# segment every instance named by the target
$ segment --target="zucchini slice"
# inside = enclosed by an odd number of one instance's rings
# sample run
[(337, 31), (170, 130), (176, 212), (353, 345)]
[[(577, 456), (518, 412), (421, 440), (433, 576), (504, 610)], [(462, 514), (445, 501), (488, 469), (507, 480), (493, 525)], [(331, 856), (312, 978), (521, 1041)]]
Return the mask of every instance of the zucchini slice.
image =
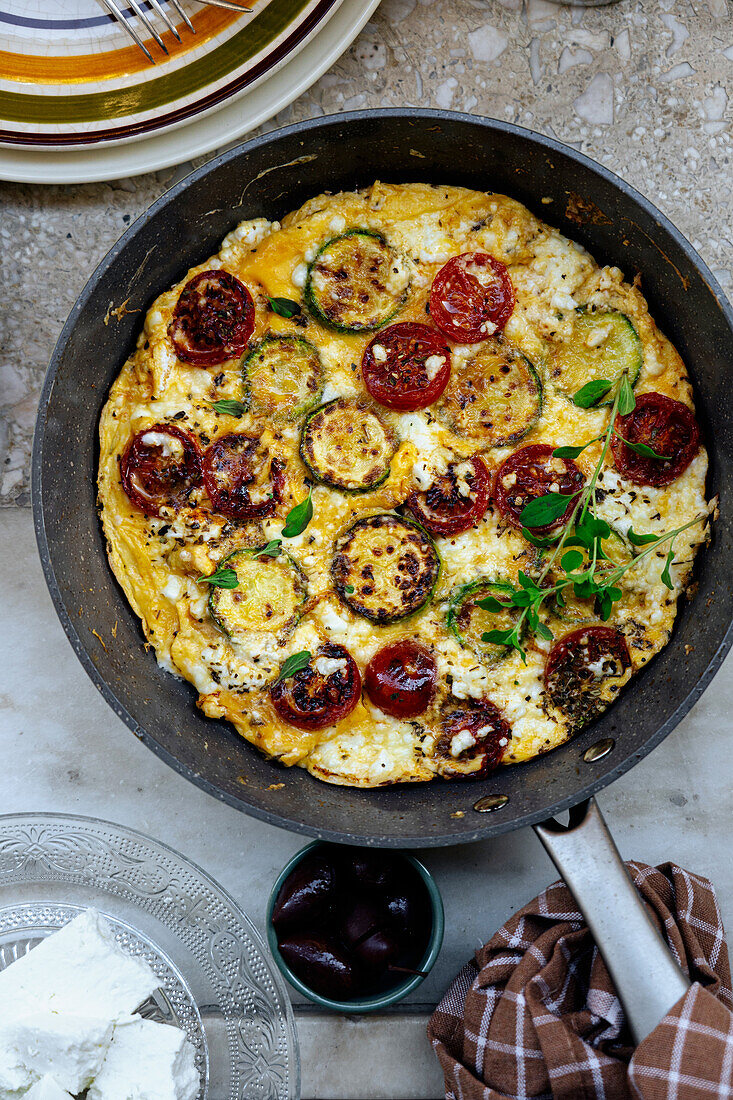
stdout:
[[(572, 332), (568, 340), (554, 343), (548, 357), (548, 376), (559, 391), (572, 398), (589, 381), (604, 379), (615, 383), (626, 370), (631, 387), (637, 383), (643, 360), (642, 347), (638, 334), (627, 316), (617, 311), (590, 310), (584, 306), (575, 311)], [(598, 404), (612, 404), (613, 394)]]
[[(455, 588), (450, 598), (446, 619), (447, 628), (463, 646), (474, 651), (484, 665), (493, 666), (497, 664), (512, 652), (510, 647), (483, 641), (482, 635), (490, 631), (511, 629), (522, 610), (508, 604), (508, 597), (514, 588), (509, 581), (486, 578), (479, 578)], [(500, 603), (507, 605), (505, 610), (490, 611), (479, 607), (477, 601), (487, 596), (492, 596)]]
[(401, 620), (421, 609), (430, 601), (440, 573), (440, 559), (432, 539), (425, 530), (415, 523), (393, 514), (383, 513), (359, 519), (336, 541), (331, 569), (334, 586), (340, 597), (352, 610), (375, 624), (384, 625)]
[(279, 420), (295, 420), (316, 406), (323, 390), (324, 374), (319, 352), (309, 341), (300, 336), (268, 334), (243, 360), (243, 376), (245, 388), (245, 407), (255, 412)]
[(465, 359), (454, 354), (451, 377), (440, 401), (435, 408), (437, 417), (458, 435), (474, 439), (483, 447), (500, 447), (515, 444), (525, 437), (536, 425), (542, 412), (542, 386), (536, 369), (526, 356), (501, 335), (484, 340), (472, 356)]
[(283, 551), (276, 557), (255, 557), (256, 551), (240, 549), (235, 551), (223, 559), (219, 566), (226, 565), (236, 571), (238, 586), (232, 589), (212, 587), (209, 597), (209, 612), (216, 625), (235, 643), (247, 643), (254, 635), (271, 634), (282, 640), (293, 630), (299, 619), (307, 594), (305, 578), (293, 560)]
[(364, 491), (374, 488), (387, 478), (397, 445), (395, 434), (368, 406), (349, 402), (343, 398), (336, 398), (314, 410), (305, 421), (301, 435), (300, 452), (302, 460), (316, 479), (332, 487), (349, 492)]
[[(584, 598), (576, 596), (570, 585), (561, 594), (557, 594), (548, 603), (548, 607), (553, 617), (565, 624), (577, 625), (598, 620), (595, 604), (595, 598)], [(606, 555), (611, 567), (629, 563), (635, 555), (632, 546), (624, 536), (613, 528), (610, 535), (601, 541), (601, 548)], [(539, 552), (539, 568), (542, 569), (544, 559), (553, 552), (551, 547)], [(572, 547), (581, 551), (583, 558), (583, 567), (587, 567), (589, 560), (588, 551), (579, 547)], [(547, 577), (555, 584), (558, 575), (554, 568)]]
[(390, 245), (380, 233), (365, 228), (353, 228), (322, 245), (309, 267), (305, 287), (304, 298), (307, 308), (319, 322), (338, 331), (349, 332), (373, 331), (385, 324), (395, 316), (406, 300), (411, 280), (411, 272), (408, 260)]

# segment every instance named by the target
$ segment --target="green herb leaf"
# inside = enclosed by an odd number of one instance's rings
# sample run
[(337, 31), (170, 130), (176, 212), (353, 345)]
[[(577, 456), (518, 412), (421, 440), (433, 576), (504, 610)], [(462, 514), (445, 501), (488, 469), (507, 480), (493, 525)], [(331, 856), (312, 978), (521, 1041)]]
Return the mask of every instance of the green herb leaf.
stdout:
[(658, 536), (653, 534), (638, 534), (630, 527), (627, 532), (627, 538), (634, 546), (641, 546), (650, 544), (658, 540)]
[(223, 415), (228, 415), (234, 417), (241, 417), (246, 411), (244, 404), (238, 400), (230, 399), (221, 399), (211, 403), (214, 410)]
[(308, 496), (302, 501), (291, 509), (286, 518), (286, 522), (281, 534), (287, 538), (292, 538), (302, 533), (307, 527), (313, 516), (312, 489), (309, 489)]
[(280, 316), (289, 319), (300, 314), (302, 312), (300, 304), (290, 299), (282, 297), (268, 297), (267, 299), (270, 310)]
[(621, 378), (619, 389), (619, 393), (618, 410), (621, 415), (626, 415), (633, 411), (635, 407), (635, 399), (633, 391), (625, 371)]
[(512, 596), (512, 605), (519, 607), (529, 607), (532, 602), (532, 595), (527, 591), (523, 589), (522, 590), (514, 592)]
[(235, 589), (238, 585), (238, 580), (236, 572), (233, 568), (227, 566), (217, 569), (213, 574), (206, 576), (201, 576), (197, 578), (198, 582), (204, 582), (216, 587), (227, 589)]
[(498, 612), (504, 610), (506, 606), (493, 596), (488, 595), (475, 602), (477, 606), (491, 612)]
[(353, 594), (355, 590), (354, 586), (352, 585), (346, 585), (344, 589), (345, 593), (348, 594)]
[(280, 539), (273, 539), (264, 546), (250, 551), (249, 552), (253, 558), (268, 557), (275, 558), (280, 555), (282, 543)]
[(308, 666), (311, 656), (310, 651), (304, 650), (291, 655), (285, 660), (281, 666), (280, 671), (275, 683), (291, 677)]
[(576, 406), (583, 408), (590, 408), (609, 393), (613, 386), (613, 382), (603, 379), (597, 379), (586, 383), (573, 397), (573, 401)]
[[(594, 541), (608, 538), (611, 533), (611, 529), (608, 523), (589, 512), (575, 526), (575, 536), (592, 552)], [(566, 545), (570, 541), (566, 540)]]
[(542, 639), (548, 641), (553, 640), (554, 635), (548, 626), (539, 621), (535, 627), (535, 633)]
[(643, 443), (635, 443), (630, 441), (623, 436), (615, 429), (614, 434), (633, 452), (644, 457), (667, 461), (669, 460), (669, 456), (665, 456), (655, 451), (649, 446)]
[(564, 514), (569, 504), (577, 494), (570, 495), (558, 493), (550, 493), (533, 499), (523, 508), (520, 517), (523, 526), (531, 528), (541, 527), (551, 523)]
[(554, 449), (552, 453), (554, 457), (565, 459), (575, 459), (589, 446), (593, 443), (599, 441), (597, 437), (580, 446), (565, 446)]
[(520, 569), (518, 572), (518, 579), (521, 586), (526, 590), (533, 593), (539, 592), (538, 586), (534, 579), (530, 577)]
[(561, 564), (564, 570), (568, 573), (578, 569), (583, 564), (584, 558), (582, 553), (578, 550), (571, 549), (562, 556), (561, 560)]
[(670, 548), (666, 558), (665, 565), (661, 575), (661, 580), (668, 589), (673, 590), (674, 586), (670, 573), (670, 567), (674, 559), (675, 553), (673, 548)]
[(522, 536), (531, 544), (540, 548), (546, 548), (552, 546), (556, 543), (557, 539), (556, 537), (550, 537), (544, 538), (534, 535), (527, 527), (522, 527)]
[(483, 642), (493, 644), (510, 646), (518, 651), (526, 666), (526, 655), (520, 644), (516, 627), (505, 630), (495, 630), (484, 632), (481, 636)]

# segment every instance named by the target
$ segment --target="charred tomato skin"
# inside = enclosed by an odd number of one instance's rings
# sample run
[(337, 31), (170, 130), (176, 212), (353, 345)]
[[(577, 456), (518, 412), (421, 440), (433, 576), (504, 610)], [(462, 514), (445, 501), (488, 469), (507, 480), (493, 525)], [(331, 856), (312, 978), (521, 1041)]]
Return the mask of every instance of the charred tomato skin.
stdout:
[[(487, 253), (473, 252), (455, 256), (442, 267), (435, 277), (430, 291), (430, 315), (435, 324), (445, 336), (458, 343), (469, 344), (480, 342), (504, 328), (514, 309), (514, 291), (506, 266)], [(479, 280), (475, 269), (487, 271), (490, 281), (485, 285)]]
[[(373, 399), (385, 407), (400, 411), (412, 411), (429, 406), (441, 396), (449, 380), (451, 368), (451, 352), (442, 334), (420, 322), (400, 322), (380, 331), (366, 347), (362, 360), (362, 375), (365, 387)], [(429, 376), (426, 361), (435, 356), (445, 360), (431, 379)], [(375, 351), (380, 354), (379, 348), (384, 358), (378, 359)]]
[[(159, 423), (137, 433), (129, 442), (120, 460), (120, 473), (122, 485), (127, 496), (145, 515), (160, 518), (162, 507), (175, 508), (184, 503), (188, 492), (202, 481), (202, 460), (198, 442), (189, 434), (175, 425)], [(153, 434), (174, 437), (183, 447), (182, 461), (166, 462), (160, 445), (143, 443), (144, 437)]]
[(414, 718), (425, 711), (433, 696), (437, 679), (437, 665), (429, 651), (423, 646), (411, 639), (403, 639), (384, 646), (373, 655), (365, 670), (364, 687), (371, 701), (385, 713), (398, 718)]
[[(305, 731), (319, 730), (339, 722), (354, 709), (361, 696), (362, 684), (361, 675), (355, 661), (343, 646), (328, 643), (322, 646), (306, 667), (287, 679), (281, 679), (271, 687), (270, 692), (272, 703), (279, 717), (290, 725)], [(327, 675), (318, 672), (315, 666), (318, 656), (345, 661), (345, 667)]]
[[(573, 460), (553, 458), (554, 446), (542, 444), (532, 444), (514, 451), (497, 470), (494, 479), (493, 498), (500, 512), (511, 525), (519, 529), (524, 527), (520, 517), (524, 507), (533, 499), (547, 494), (552, 491), (551, 486), (558, 484), (559, 492), (569, 496), (568, 505), (562, 515), (549, 524), (531, 528), (533, 533), (539, 536), (547, 535), (563, 525), (568, 519), (576, 501), (577, 494), (583, 487), (585, 479), (583, 473)], [(564, 472), (552, 467), (551, 462), (564, 466)], [(505, 484), (505, 479), (511, 480), (509, 485)]]
[(242, 353), (254, 329), (255, 309), (250, 292), (236, 277), (223, 270), (216, 269), (198, 273), (186, 284), (175, 307), (169, 335), (178, 358), (194, 365), (205, 367), (219, 364)]
[[(700, 429), (692, 411), (683, 403), (656, 392), (649, 392), (637, 396), (635, 408), (625, 416), (617, 416), (615, 426), (620, 435), (613, 434), (611, 445), (616, 467), (624, 477), (636, 484), (663, 487), (675, 481), (692, 461), (700, 446)], [(669, 457), (659, 459), (635, 453), (623, 440), (636, 444), (645, 444), (658, 453)]]
[[(437, 477), (428, 490), (412, 490), (407, 499), (407, 505), (415, 519), (434, 537), (449, 537), (463, 532), (478, 524), (486, 513), (491, 497), (491, 475), (481, 458), (475, 457), (469, 460), (462, 460), (450, 464), (446, 473)], [(470, 462), (473, 467), (473, 476), (466, 479), (472, 492), (468, 497), (462, 495), (459, 490), (455, 468), (465, 462)]]
[(278, 458), (270, 458), (271, 495), (260, 501), (252, 501), (250, 491), (254, 484), (257, 474), (266, 458), (260, 454), (260, 437), (236, 432), (218, 437), (206, 450), (203, 457), (203, 479), (212, 504), (216, 511), (226, 516), (237, 519), (255, 519), (272, 515), (281, 499), (284, 487), (284, 465)]
[[(441, 717), (442, 732), (436, 746), (436, 755), (443, 760), (459, 759), (466, 761), (478, 758), (481, 764), (477, 770), (466, 773), (448, 766), (441, 773), (444, 779), (484, 779), (500, 764), (512, 735), (511, 727), (498, 707), (488, 698), (466, 700), (446, 708)], [(454, 737), (463, 731), (476, 735), (482, 730), (487, 730), (480, 739), (453, 758), (451, 749)]]
[(564, 711), (577, 725), (584, 724), (599, 714), (605, 707), (596, 690), (602, 681), (592, 666), (597, 666), (599, 661), (606, 659), (615, 664), (619, 671), (616, 675), (621, 675), (631, 667), (631, 658), (627, 642), (623, 632), (615, 628), (602, 625), (592, 625), (579, 628), (565, 635), (555, 643), (549, 654), (544, 673), (545, 689), (554, 704)]

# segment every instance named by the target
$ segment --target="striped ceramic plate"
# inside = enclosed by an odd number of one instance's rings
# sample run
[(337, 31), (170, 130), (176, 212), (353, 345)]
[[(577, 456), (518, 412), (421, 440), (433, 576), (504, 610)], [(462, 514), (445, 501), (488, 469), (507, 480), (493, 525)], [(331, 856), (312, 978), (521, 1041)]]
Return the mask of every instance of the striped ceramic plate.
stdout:
[(187, 0), (181, 0), (197, 32), (192, 35), (169, 4), (165, 7), (177, 23), (182, 43), (178, 43), (155, 14), (150, 14), (170, 53), (168, 58), (150, 41), (145, 41), (158, 62), (154, 67), (96, 0), (0, 0), (0, 144), (56, 148), (128, 140), (175, 126), (212, 111), (263, 80), (297, 53), (338, 7), (342, 0), (250, 0), (251, 14), (241, 14)]

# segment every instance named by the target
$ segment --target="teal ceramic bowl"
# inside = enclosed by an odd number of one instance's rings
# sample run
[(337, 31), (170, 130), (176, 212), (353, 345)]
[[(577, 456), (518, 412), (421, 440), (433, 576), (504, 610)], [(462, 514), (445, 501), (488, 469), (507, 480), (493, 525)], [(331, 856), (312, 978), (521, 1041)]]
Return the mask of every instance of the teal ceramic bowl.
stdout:
[(430, 901), (432, 916), (432, 928), (427, 946), (422, 958), (416, 967), (422, 973), (407, 976), (405, 980), (386, 990), (367, 997), (345, 1001), (332, 1000), (319, 994), (308, 987), (291, 969), (280, 953), (275, 930), (271, 920), (276, 899), (285, 880), (304, 857), (317, 848), (327, 846), (324, 842), (315, 841), (296, 853), (285, 866), (276, 880), (269, 897), (266, 915), (266, 931), (270, 950), (280, 970), (289, 983), (307, 998), (321, 1007), (335, 1012), (358, 1014), (383, 1010), (401, 1000), (419, 986), (432, 968), (440, 952), (444, 933), (444, 913), (441, 895), (432, 875), (419, 859), (402, 851), (391, 851), (391, 855), (401, 857), (413, 867), (425, 885)]

